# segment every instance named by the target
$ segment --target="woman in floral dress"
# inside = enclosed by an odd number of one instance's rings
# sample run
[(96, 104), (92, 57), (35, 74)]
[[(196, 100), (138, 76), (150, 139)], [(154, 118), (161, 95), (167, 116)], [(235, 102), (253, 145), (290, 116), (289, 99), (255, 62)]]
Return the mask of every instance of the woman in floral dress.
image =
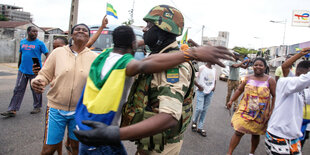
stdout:
[(268, 120), (272, 112), (273, 107), (275, 99), (275, 91), (276, 83), (274, 79), (265, 73), (267, 65), (265, 59), (261, 58), (256, 58), (254, 61), (254, 65), (253, 67), (254, 71), (254, 75), (248, 75), (245, 79), (241, 84), (231, 99), (228, 103), (228, 108), (230, 109), (233, 101), (235, 101), (243, 92), (243, 96), (237, 109), (232, 118), (231, 123), (235, 131), (234, 135), (232, 136), (227, 154), (232, 154), (233, 151), (239, 143), (241, 139), (244, 134), (252, 134), (250, 155), (254, 153), (259, 143), (260, 135), (265, 134)]

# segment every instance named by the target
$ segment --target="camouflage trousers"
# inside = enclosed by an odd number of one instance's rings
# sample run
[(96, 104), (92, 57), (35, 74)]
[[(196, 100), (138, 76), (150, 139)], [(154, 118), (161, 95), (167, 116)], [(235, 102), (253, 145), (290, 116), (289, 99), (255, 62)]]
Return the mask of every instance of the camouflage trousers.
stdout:
[[(239, 85), (239, 81), (237, 80), (229, 80), (228, 78), (227, 83), (227, 85), (228, 89), (227, 89), (226, 104), (225, 104), (226, 106), (229, 101), (231, 97), (232, 93), (233, 90), (235, 92), (237, 89)], [(233, 106), (234, 108), (237, 107), (238, 103), (238, 99), (234, 101)]]
[(137, 153), (136, 151), (135, 155), (179, 155), (180, 153), (183, 142), (183, 140), (179, 141), (181, 142), (173, 143), (169, 143), (164, 146), (164, 148), (163, 152), (159, 153), (158, 153), (154, 151), (146, 151), (139, 149), (137, 149)]

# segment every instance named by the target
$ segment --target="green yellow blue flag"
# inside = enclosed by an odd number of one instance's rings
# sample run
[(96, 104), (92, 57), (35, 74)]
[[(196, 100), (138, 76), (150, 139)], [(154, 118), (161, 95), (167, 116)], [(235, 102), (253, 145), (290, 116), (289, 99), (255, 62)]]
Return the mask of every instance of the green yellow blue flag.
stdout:
[(116, 11), (111, 4), (107, 3), (107, 7), (106, 12), (107, 15), (110, 15), (116, 18), (117, 19), (118, 19), (117, 12)]
[(113, 49), (106, 49), (95, 59), (91, 66), (88, 78), (86, 84), (76, 108), (75, 119), (78, 126), (80, 130), (87, 130), (91, 129), (89, 126), (82, 124), (82, 120), (87, 120), (98, 121), (110, 125), (119, 107), (123, 92), (125, 82), (126, 74), (126, 66), (134, 57), (130, 54), (126, 54), (121, 57), (108, 72), (102, 79), (101, 74), (102, 69), (105, 63), (112, 63), (106, 61)]
[(187, 40), (188, 30), (188, 28), (183, 36), (182, 41), (181, 39), (181, 44), (187, 44)]

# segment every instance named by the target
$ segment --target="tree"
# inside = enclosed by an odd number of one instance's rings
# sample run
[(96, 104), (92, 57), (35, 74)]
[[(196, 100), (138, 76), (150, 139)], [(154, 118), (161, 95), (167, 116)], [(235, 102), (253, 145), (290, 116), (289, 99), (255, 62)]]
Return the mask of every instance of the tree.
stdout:
[(0, 15), (0, 21), (8, 21), (8, 20), (4, 15)]
[(133, 24), (133, 20), (127, 19), (129, 20), (122, 23), (124, 25), (129, 26)]
[(252, 54), (256, 54), (258, 51), (254, 49), (248, 49), (243, 47), (239, 47), (237, 46), (233, 48), (234, 51), (238, 53), (243, 55)]

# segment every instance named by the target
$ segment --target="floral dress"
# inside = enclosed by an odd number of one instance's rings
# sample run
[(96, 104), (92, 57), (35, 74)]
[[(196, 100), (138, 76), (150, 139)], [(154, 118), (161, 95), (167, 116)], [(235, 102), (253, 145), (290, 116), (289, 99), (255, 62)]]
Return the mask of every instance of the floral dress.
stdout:
[(264, 123), (266, 113), (268, 113), (270, 109), (270, 94), (269, 83), (270, 75), (266, 81), (257, 81), (259, 80), (248, 79), (246, 84), (245, 87), (243, 96), (238, 107), (238, 109), (234, 114), (231, 121), (232, 125), (235, 130), (239, 132), (248, 134), (261, 135), (265, 134), (267, 124)]

